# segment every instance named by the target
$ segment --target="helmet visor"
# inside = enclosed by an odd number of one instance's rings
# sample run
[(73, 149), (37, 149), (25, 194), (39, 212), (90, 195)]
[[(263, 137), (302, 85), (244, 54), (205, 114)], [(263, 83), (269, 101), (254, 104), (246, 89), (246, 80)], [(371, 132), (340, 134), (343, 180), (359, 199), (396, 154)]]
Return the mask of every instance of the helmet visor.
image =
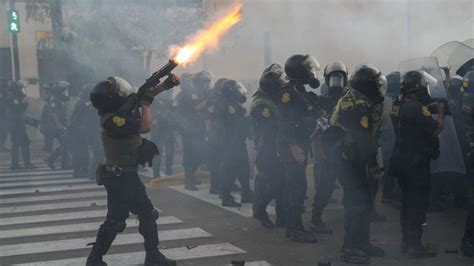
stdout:
[(344, 87), (344, 75), (341, 73), (332, 73), (329, 78), (329, 82), (328, 83), (329, 87)]
[(116, 82), (116, 86), (117, 94), (122, 97), (127, 97), (133, 93), (135, 93), (137, 92), (135, 88), (130, 85), (127, 81), (119, 77), (114, 77), (114, 78)]

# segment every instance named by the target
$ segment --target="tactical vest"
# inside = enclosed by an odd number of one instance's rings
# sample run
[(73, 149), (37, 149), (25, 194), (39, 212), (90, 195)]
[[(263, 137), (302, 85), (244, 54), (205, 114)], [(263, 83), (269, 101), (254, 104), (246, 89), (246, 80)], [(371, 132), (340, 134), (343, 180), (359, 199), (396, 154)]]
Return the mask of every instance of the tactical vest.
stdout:
[(353, 139), (350, 133), (345, 127), (345, 125), (340, 121), (342, 114), (353, 111), (356, 106), (360, 105), (365, 107), (369, 110), (372, 120), (371, 137), (372, 135), (373, 145), (379, 145), (380, 133), (380, 129), (382, 121), (381, 116), (381, 112), (377, 110), (375, 105), (365, 96), (357, 91), (350, 89), (338, 102), (331, 116), (330, 120), (330, 124), (334, 126), (338, 126), (344, 129), (345, 131), (343, 142), (343, 145), (348, 148), (353, 146), (356, 140)]
[[(141, 137), (137, 134), (124, 138), (113, 138), (108, 135), (105, 128), (101, 126), (101, 136), (106, 159), (106, 164), (110, 166), (118, 165), (119, 166), (136, 166), (138, 161), (137, 150), (142, 141)], [(105, 120), (114, 114), (107, 114), (102, 117), (101, 122), (102, 126)]]
[(251, 107), (251, 111), (249, 112), (253, 113), (254, 110), (257, 106), (262, 105), (263, 105), (269, 108), (271, 113), (277, 115), (278, 117), (278, 110), (277, 106), (272, 99), (264, 95), (258, 94), (257, 94), (253, 96)]

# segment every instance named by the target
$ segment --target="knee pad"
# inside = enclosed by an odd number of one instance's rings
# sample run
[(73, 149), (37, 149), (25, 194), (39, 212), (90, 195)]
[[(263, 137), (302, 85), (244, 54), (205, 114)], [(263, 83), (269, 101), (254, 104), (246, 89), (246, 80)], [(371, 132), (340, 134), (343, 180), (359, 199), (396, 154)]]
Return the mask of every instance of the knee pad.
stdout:
[(120, 233), (124, 231), (126, 227), (126, 225), (125, 221), (121, 220), (122, 221), (107, 218), (103, 225), (114, 231), (118, 233)]
[(146, 213), (139, 216), (139, 219), (142, 220), (157, 220), (159, 217), (159, 211), (155, 208), (152, 209), (152, 210)]

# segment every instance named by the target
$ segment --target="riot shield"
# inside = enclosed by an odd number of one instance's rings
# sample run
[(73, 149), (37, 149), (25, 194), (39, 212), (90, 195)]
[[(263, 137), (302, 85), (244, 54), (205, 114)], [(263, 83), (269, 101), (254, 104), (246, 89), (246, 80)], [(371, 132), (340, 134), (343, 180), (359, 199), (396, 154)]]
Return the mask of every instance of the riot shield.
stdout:
[(463, 43), (473, 48), (474, 48), (474, 38), (470, 38), (470, 39), (465, 40)]
[[(439, 137), (440, 143), (440, 154), (439, 158), (431, 163), (431, 173), (457, 173), (466, 174), (466, 170), (456, 130), (452, 116), (446, 116), (444, 128)], [(402, 76), (409, 71), (425, 71), (437, 80), (437, 85), (429, 90), (432, 98), (447, 98), (447, 93), (444, 85), (443, 76), (436, 57), (425, 57), (423, 58), (418, 58), (400, 62), (400, 71)]]
[(457, 48), (458, 47), (463, 45), (464, 44), (458, 41), (452, 41), (444, 44), (440, 46), (432, 52), (431, 57), (436, 57), (440, 66), (444, 66), (448, 65), (448, 62), (449, 58), (452, 54)]
[(42, 112), (45, 104), (43, 100), (41, 99), (34, 98), (30, 97), (26, 97), (29, 104), (28, 108), (26, 112), (27, 136), (28, 135), (30, 139), (34, 139), (35, 138)]
[(468, 46), (464, 44), (457, 47), (450, 56), (448, 60), (448, 65), (451, 67), (451, 71), (460, 76), (464, 76), (465, 73), (469, 71), (474, 69), (471, 69), (472, 65), (472, 59), (474, 59), (474, 48)]

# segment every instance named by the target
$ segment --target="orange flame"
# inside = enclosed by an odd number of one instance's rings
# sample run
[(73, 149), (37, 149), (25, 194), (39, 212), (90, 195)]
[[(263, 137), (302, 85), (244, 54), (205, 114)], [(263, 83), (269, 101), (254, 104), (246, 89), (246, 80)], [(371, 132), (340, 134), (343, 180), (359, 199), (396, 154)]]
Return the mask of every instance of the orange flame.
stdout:
[(173, 56), (173, 59), (181, 65), (185, 65), (196, 61), (198, 58), (206, 48), (211, 48), (216, 47), (221, 36), (240, 21), (242, 4), (235, 4), (231, 10), (214, 22), (206, 29), (199, 32), (191, 38), (190, 42), (182, 47), (176, 46), (170, 48), (170, 52)]

